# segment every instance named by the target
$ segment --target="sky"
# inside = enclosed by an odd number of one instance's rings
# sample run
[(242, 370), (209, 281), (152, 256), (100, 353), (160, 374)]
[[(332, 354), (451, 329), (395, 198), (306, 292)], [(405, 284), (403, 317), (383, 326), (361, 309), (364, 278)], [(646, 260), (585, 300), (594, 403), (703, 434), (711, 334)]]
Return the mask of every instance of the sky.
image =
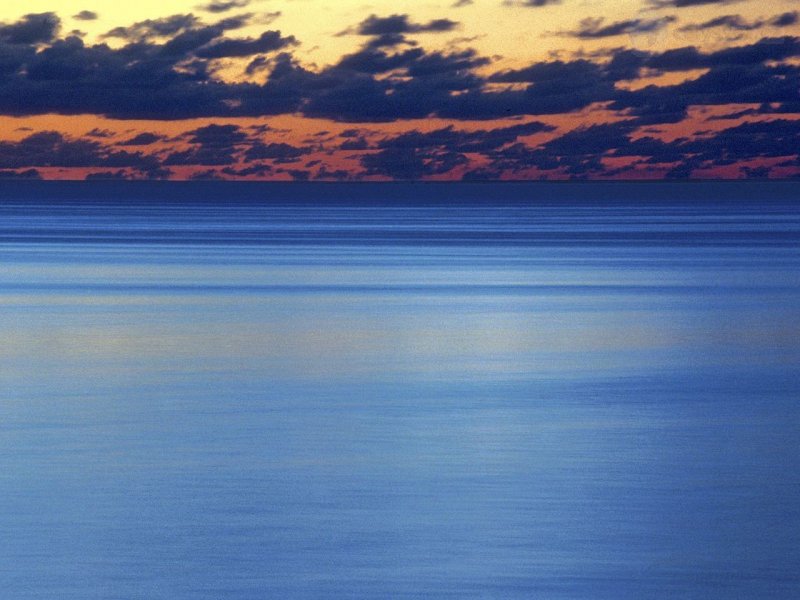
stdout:
[(0, 177), (58, 179), (225, 179), (363, 181), (400, 180), (557, 180), (610, 179), (795, 178), (800, 172), (800, 0), (398, 0), (391, 2), (299, 0), (30, 0), (0, 5)]

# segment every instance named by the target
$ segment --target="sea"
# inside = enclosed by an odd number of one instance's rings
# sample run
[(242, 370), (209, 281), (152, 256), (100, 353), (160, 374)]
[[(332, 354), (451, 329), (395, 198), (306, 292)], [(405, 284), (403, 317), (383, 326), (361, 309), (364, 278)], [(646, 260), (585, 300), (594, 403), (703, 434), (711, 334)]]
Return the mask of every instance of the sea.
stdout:
[(800, 598), (800, 199), (797, 182), (391, 184), (105, 183), (5, 183), (0, 184), (0, 596), (13, 600), (493, 599), (594, 600), (792, 600)]

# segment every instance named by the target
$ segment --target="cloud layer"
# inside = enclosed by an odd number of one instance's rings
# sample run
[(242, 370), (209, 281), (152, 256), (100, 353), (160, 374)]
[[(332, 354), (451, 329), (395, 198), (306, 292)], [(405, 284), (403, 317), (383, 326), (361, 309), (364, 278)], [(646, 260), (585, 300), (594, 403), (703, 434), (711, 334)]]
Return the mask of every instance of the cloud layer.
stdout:
[[(409, 14), (368, 14), (333, 35), (356, 46), (325, 65), (312, 64), (300, 51), (310, 43), (298, 33), (273, 26), (281, 11), (259, 12), (247, 0), (214, 1), (197, 6), (198, 13), (180, 13), (110, 27), (93, 40), (67, 29), (57, 12), (29, 14), (0, 24), (0, 116), (34, 119), (42, 114), (91, 118), (100, 123), (149, 122), (142, 130), (112, 131), (106, 136), (39, 130), (0, 142), (0, 170), (31, 177), (31, 169), (55, 176), (352, 178), (534, 178), (730, 176), (793, 176), (799, 171), (800, 43), (796, 10), (751, 17), (729, 11), (742, 3), (707, 0), (652, 0), (629, 18), (584, 17), (571, 28), (553, 30), (550, 37), (595, 45), (589, 50), (579, 46), (512, 66), (471, 46), (463, 23), (447, 17), (421, 19)], [(315, 134), (256, 125), (264, 119), (305, 120)], [(730, 31), (731, 39), (711, 46), (680, 41), (709, 30)], [(558, 10), (557, 1), (506, 3), (508, 10)], [(70, 17), (79, 22), (96, 23), (101, 15), (85, 9)], [(636, 42), (672, 32), (673, 37), (657, 45)], [(163, 124), (187, 121), (180, 135)], [(475, 8), (462, 2), (454, 16)], [(207, 120), (205, 125), (190, 125), (189, 119)]]

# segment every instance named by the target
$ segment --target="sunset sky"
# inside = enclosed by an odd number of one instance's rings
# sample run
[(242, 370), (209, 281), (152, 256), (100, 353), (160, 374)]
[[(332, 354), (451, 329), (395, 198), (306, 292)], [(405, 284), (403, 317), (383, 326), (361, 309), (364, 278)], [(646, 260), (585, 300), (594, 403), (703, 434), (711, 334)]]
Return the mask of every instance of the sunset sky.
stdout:
[(139, 0), (121, 3), (104, 0), (28, 0), (0, 6), (0, 176), (55, 179), (115, 178), (216, 178), (286, 180), (484, 179), (618, 179), (792, 177), (800, 175), (800, 0), (439, 0), (376, 2), (345, 0)]

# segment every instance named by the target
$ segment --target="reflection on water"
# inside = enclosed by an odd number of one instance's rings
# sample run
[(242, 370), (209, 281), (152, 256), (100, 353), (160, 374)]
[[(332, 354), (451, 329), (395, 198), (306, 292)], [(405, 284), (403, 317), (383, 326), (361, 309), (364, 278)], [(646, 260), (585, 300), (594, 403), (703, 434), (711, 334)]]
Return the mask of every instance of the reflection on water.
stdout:
[(370, 598), (738, 599), (800, 597), (800, 449), (800, 213), (792, 204), (544, 204), (352, 205), (342, 204), (5, 202), (0, 207), (0, 581), (9, 599)]

